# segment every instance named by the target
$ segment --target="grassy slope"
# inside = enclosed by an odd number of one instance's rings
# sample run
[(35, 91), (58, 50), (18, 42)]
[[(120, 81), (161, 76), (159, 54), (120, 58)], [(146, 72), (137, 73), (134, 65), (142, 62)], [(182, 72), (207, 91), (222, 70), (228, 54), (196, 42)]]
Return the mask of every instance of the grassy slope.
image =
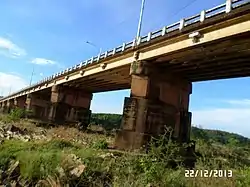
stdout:
[[(229, 143), (223, 144), (219, 141), (207, 141), (203, 132), (207, 131), (196, 129), (194, 135), (197, 141), (196, 148), (201, 154), (197, 162), (195, 169), (204, 170), (212, 170), (216, 169), (229, 170), (233, 170), (233, 177), (229, 178), (223, 177), (217, 177), (206, 178), (202, 177), (188, 178), (185, 177), (185, 169), (180, 165), (178, 169), (174, 170), (166, 167), (167, 160), (171, 158), (177, 159), (176, 154), (179, 147), (172, 143), (162, 145), (158, 148), (154, 148), (148, 155), (138, 155), (130, 153), (123, 153), (111, 151), (106, 149), (106, 143), (113, 142), (113, 137), (97, 134), (87, 134), (72, 128), (66, 128), (57, 127), (45, 130), (48, 137), (49, 141), (39, 141), (24, 142), (17, 140), (6, 140), (0, 147), (0, 170), (6, 171), (12, 160), (18, 160), (20, 171), (18, 176), (28, 184), (29, 182), (33, 187), (40, 179), (44, 179), (56, 182), (58, 187), (63, 186), (67, 183), (71, 186), (103, 186), (108, 184), (113, 186), (122, 187), (143, 187), (149, 184), (156, 186), (190, 187), (195, 186), (217, 187), (236, 186), (243, 187), (250, 186), (250, 148), (248, 144), (238, 145), (238, 141), (229, 141)], [(81, 163), (86, 167), (83, 173), (80, 177), (72, 177), (69, 172), (75, 164), (67, 158), (69, 154), (74, 154), (81, 158)], [(37, 127), (24, 121), (14, 123), (20, 127), (24, 126), (29, 131), (34, 131)], [(109, 115), (105, 115), (100, 118), (105, 122), (104, 126), (110, 124)], [(113, 115), (113, 123), (115, 127), (119, 119), (119, 115)], [(161, 153), (164, 148), (168, 152)], [(98, 119), (98, 115), (91, 121)]]

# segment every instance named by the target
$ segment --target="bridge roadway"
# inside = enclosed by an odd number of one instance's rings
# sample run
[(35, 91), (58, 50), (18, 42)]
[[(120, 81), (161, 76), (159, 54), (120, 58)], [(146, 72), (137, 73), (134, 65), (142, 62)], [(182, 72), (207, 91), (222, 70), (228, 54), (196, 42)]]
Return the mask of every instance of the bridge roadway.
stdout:
[(47, 78), (29, 87), (23, 89), (4, 98), (0, 99), (0, 106), (3, 112), (8, 112), (11, 108), (17, 107), (32, 111), (32, 117), (55, 123), (67, 123), (80, 122), (84, 125), (88, 124), (91, 111), (89, 110), (93, 93), (131, 88), (131, 94), (129, 98), (125, 98), (123, 118), (121, 128), (116, 137), (116, 147), (123, 149), (132, 149), (137, 148), (144, 144), (154, 135), (161, 133), (166, 124), (174, 129), (174, 136), (181, 141), (189, 141), (191, 122), (191, 114), (188, 110), (189, 102), (189, 96), (192, 92), (192, 82), (250, 76), (250, 0), (227, 0), (226, 3), (191, 17), (183, 19), (176, 23), (132, 41), (90, 59)]

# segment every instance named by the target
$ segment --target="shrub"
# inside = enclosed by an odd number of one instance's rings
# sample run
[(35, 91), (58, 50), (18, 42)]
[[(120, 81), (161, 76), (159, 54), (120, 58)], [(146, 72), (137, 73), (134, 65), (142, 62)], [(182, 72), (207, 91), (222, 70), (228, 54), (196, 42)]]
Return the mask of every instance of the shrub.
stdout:
[(108, 144), (106, 140), (98, 140), (98, 141), (92, 144), (92, 147), (96, 149), (107, 149), (108, 148)]

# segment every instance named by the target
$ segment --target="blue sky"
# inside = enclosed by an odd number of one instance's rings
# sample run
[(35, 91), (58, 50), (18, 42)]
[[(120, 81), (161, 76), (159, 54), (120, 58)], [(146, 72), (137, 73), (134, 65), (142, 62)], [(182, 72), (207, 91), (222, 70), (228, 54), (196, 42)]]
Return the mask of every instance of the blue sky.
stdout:
[[(98, 53), (100, 47), (104, 51), (115, 47), (134, 38), (136, 34), (140, 8), (141, 0), (80, 0), (76, 1), (56, 0), (42, 0), (38, 1), (28, 0), (19, 1), (13, 0), (1, 0), (0, 5), (0, 94), (7, 94), (21, 88), (29, 83), (32, 70), (34, 67), (35, 73), (33, 81), (36, 81), (44, 77), (78, 63), (83, 60), (87, 59)], [(213, 81), (197, 83), (193, 84), (193, 92), (191, 99), (190, 111), (193, 112), (193, 124), (206, 128), (219, 129), (238, 133), (250, 137), (250, 127), (248, 117), (250, 114), (250, 78), (242, 78), (219, 81)], [(142, 34), (144, 35), (151, 31), (156, 30), (164, 26), (175, 22), (184, 17), (192, 16), (204, 9), (208, 9), (225, 2), (225, 0), (212, 0), (208, 1), (198, 0), (183, 0), (179, 1), (173, 0), (146, 0), (145, 11), (142, 28)], [(94, 112), (110, 112), (121, 113), (122, 111), (124, 97), (129, 95), (129, 90), (111, 92), (96, 94), (94, 96), (91, 108)], [(96, 47), (85, 43), (88, 41), (92, 42)]]

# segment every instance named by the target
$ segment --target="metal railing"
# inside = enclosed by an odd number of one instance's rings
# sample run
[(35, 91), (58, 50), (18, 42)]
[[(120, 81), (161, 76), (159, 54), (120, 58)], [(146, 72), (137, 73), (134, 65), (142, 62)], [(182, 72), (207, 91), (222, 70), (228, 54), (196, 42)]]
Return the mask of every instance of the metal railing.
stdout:
[(163, 36), (171, 32), (179, 30), (181, 31), (184, 28), (199, 22), (203, 22), (207, 19), (218, 15), (231, 12), (234, 9), (241, 7), (250, 3), (250, 0), (226, 0), (226, 3), (220, 5), (210, 9), (201, 11), (200, 13), (190, 17), (181, 20), (173, 24), (166, 26), (159, 30), (152, 32), (148, 33), (148, 35), (140, 37), (138, 40), (133, 39), (135, 40), (125, 43), (122, 44), (122, 45), (115, 48), (107, 51), (82, 62), (50, 76), (45, 78), (38, 82), (30, 86), (23, 88), (23, 89), (4, 98), (0, 99), (0, 101), (24, 91), (38, 86), (47, 82), (49, 82), (63, 75), (69, 74), (70, 73), (78, 69), (82, 69), (82, 68), (87, 66), (92, 63), (97, 62), (106, 58), (128, 50), (131, 49), (136, 46), (140, 46), (142, 44)]

